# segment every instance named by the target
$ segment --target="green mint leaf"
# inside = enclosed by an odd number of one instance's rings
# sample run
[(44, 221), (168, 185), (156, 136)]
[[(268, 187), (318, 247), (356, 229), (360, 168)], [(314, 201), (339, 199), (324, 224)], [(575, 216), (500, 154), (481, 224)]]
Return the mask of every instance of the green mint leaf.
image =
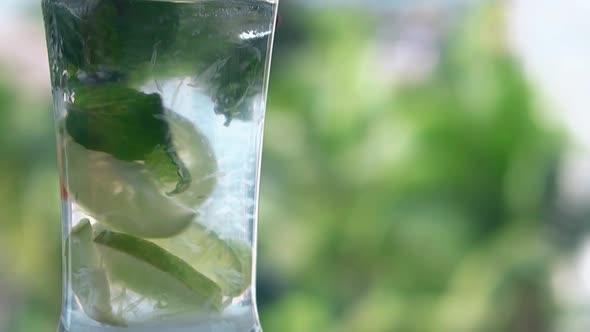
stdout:
[(173, 193), (183, 192), (190, 184), (190, 175), (174, 151), (169, 126), (161, 98), (158, 94), (146, 94), (127, 87), (121, 84), (111, 84), (91, 87), (82, 87), (77, 89), (72, 103), (67, 104), (68, 112), (65, 123), (66, 129), (72, 138), (79, 144), (90, 150), (107, 153), (120, 160), (127, 161), (145, 161), (147, 168), (151, 170), (159, 177), (167, 179), (175, 178), (178, 183)]
[(58, 61), (65, 64), (66, 69), (73, 67), (90, 72), (103, 68), (122, 71), (129, 71), (151, 62), (158, 53), (168, 50), (175, 40), (179, 23), (179, 17), (176, 4), (156, 1), (118, 0), (91, 0), (85, 1), (45, 0), (43, 4), (49, 47), (58, 48), (51, 53), (59, 57)]
[(211, 96), (215, 104), (215, 113), (225, 115), (227, 126), (235, 118), (246, 120), (251, 118), (251, 111), (248, 106), (248, 98), (261, 92), (255, 88), (262, 86), (262, 73), (263, 59), (261, 50), (253, 46), (246, 46), (238, 49), (229, 57), (217, 63), (209, 69), (204, 78), (208, 87), (208, 92)]
[(66, 128), (71, 136), (80, 144), (89, 149), (108, 153), (121, 160), (129, 161), (144, 160), (146, 155), (160, 145), (166, 145), (168, 133), (167, 124), (164, 119), (164, 109), (160, 96), (156, 94), (145, 94), (118, 84), (101, 86), (81, 88), (76, 91), (74, 101), (67, 106), (68, 112), (66, 120)]
[(177, 182), (175, 189), (168, 194), (178, 194), (186, 191), (191, 184), (191, 175), (183, 162), (173, 149), (168, 149), (163, 146), (159, 146), (147, 155), (145, 160), (147, 169), (156, 174), (158, 179), (162, 183)]
[(112, 61), (112, 65), (134, 67), (143, 63), (153, 63), (159, 60), (158, 58), (167, 53), (175, 42), (179, 24), (178, 5), (171, 2), (126, 0), (110, 0), (116, 10), (116, 17), (106, 22), (114, 28), (118, 36), (117, 51), (112, 59), (105, 57), (102, 62)]
[(234, 119), (248, 120), (252, 118), (251, 98), (260, 93), (264, 70), (264, 57), (267, 51), (270, 25), (273, 14), (272, 4), (264, 3), (254, 5), (249, 3), (230, 5), (208, 1), (186, 4), (158, 1), (132, 0), (90, 0), (86, 1), (60, 0), (44, 0), (44, 13), (50, 47), (57, 47), (51, 53), (58, 56), (52, 68), (53, 77), (61, 80), (65, 73), (67, 80), (59, 85), (69, 87), (77, 83), (92, 85), (124, 81), (130, 84), (139, 84), (153, 78), (193, 76), (195, 85), (202, 87), (214, 101), (216, 113), (225, 116), (227, 126)]

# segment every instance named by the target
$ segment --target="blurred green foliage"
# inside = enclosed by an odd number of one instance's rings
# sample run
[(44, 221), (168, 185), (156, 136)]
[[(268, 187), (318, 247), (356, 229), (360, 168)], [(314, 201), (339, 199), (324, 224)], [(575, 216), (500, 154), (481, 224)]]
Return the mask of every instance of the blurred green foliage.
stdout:
[[(307, 11), (285, 3), (282, 10), (283, 24), (278, 31), (270, 91), (262, 184), (258, 294), (265, 331), (380, 332), (472, 332), (550, 332), (556, 308), (549, 286), (549, 270), (558, 253), (550, 240), (545, 207), (556, 198), (552, 178), (560, 154), (561, 137), (541, 126), (535, 101), (517, 63), (505, 46), (501, 6), (487, 6), (467, 15), (467, 20), (449, 27), (443, 37), (439, 63), (429, 80), (405, 84), (380, 82), (365, 69), (379, 23), (375, 14), (358, 10)], [(56, 327), (60, 304), (59, 205), (53, 129), (49, 105), (32, 104), (27, 97), (11, 89), (6, 78), (0, 92), (0, 267), (11, 272), (0, 274), (0, 298), (23, 300), (11, 304), (9, 332), (49, 331)]]
[[(0, 301), (5, 317), (0, 316), (0, 331), (40, 331), (56, 329), (55, 315), (59, 313), (59, 305), (61, 298), (61, 267), (59, 260), (61, 241), (60, 237), (59, 200), (54, 132), (52, 114), (50, 104), (28, 96), (8, 85), (11, 82), (5, 81), (0, 84), (0, 236)], [(10, 319), (7, 327), (2, 325), (2, 318)]]
[(361, 331), (365, 332), (484, 331), (550, 331), (553, 309), (548, 280), (548, 269), (554, 250), (546, 236), (543, 206), (556, 195), (549, 185), (559, 153), (560, 137), (540, 126), (532, 95), (518, 65), (504, 45), (501, 7), (489, 6), (469, 15), (466, 21), (450, 28), (443, 41), (439, 65), (430, 79), (422, 82), (382, 87), (362, 70), (377, 22), (357, 10), (348, 12), (296, 13), (284, 19), (302, 22), (293, 31), (303, 30), (303, 41), (282, 52), (280, 29), (272, 77), (263, 173), (263, 192), (261, 226), (261, 271), (273, 271), (282, 282), (262, 313), (264, 327), (270, 331)]

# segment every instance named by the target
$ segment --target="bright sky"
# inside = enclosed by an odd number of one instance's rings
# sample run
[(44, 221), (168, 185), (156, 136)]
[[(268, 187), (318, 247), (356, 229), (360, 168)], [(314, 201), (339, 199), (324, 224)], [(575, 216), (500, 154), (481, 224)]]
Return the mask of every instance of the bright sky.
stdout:
[(590, 44), (588, 37), (590, 30), (590, 0), (512, 0), (511, 23), (511, 34), (516, 50), (520, 55), (530, 76), (549, 100), (554, 103), (557, 111), (556, 118), (565, 122), (578, 142), (590, 149)]

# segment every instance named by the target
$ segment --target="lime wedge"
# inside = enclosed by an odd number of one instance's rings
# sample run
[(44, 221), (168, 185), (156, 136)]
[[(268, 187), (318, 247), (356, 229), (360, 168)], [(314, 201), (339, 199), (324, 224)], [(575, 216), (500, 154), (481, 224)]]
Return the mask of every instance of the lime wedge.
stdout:
[(99, 262), (93, 239), (93, 233), (91, 225), (88, 219), (84, 219), (72, 230), (67, 242), (67, 247), (70, 251), (72, 284), (72, 289), (82, 308), (87, 315), (93, 319), (102, 323), (117, 326), (125, 326), (124, 321), (113, 314), (111, 303), (110, 288), (105, 271), (99, 267)]
[(154, 242), (163, 248), (176, 255), (197, 269), (203, 274), (220, 286), (224, 295), (232, 297), (239, 295), (247, 289), (250, 284), (252, 268), (251, 260), (251, 247), (246, 243), (233, 240), (229, 241), (222, 240), (217, 234), (206, 229), (202, 226), (193, 222), (184, 232), (172, 238), (154, 240)]
[[(212, 146), (206, 136), (192, 123), (184, 117), (173, 112), (166, 112), (166, 118), (168, 122), (171, 135), (172, 144), (175, 148), (175, 152), (183, 163), (191, 178), (190, 186), (183, 191), (172, 196), (180, 204), (188, 208), (197, 208), (210, 197), (214, 190), (217, 183), (218, 170), (218, 166)], [(172, 187), (176, 185), (177, 179), (174, 179), (168, 183), (162, 182), (165, 187)]]
[(232, 250), (240, 262), (241, 270), (241, 275), (239, 281), (236, 285), (237, 294), (241, 293), (251, 286), (253, 269), (253, 259), (252, 254), (253, 248), (248, 243), (235, 240), (231, 240), (229, 244)]
[(197, 271), (183, 260), (149, 241), (129, 235), (106, 230), (101, 232), (94, 240), (101, 254), (105, 266), (113, 283), (117, 282), (145, 297), (157, 300), (164, 307), (188, 306), (206, 309), (221, 309), (222, 294), (218, 285), (204, 275)]
[(138, 236), (150, 238), (163, 238), (173, 236), (183, 231), (197, 215), (195, 211), (180, 204), (161, 190), (154, 178), (146, 169), (144, 165), (138, 163), (118, 160), (106, 153), (88, 150), (68, 137), (66, 141), (66, 166), (68, 170), (68, 190), (70, 197), (84, 207), (97, 219), (101, 222), (117, 230)]
[(167, 238), (181, 233), (196, 217), (196, 210), (212, 193), (216, 185), (218, 166), (212, 149), (206, 137), (186, 118), (168, 111), (166, 115), (169, 122), (171, 138), (176, 149), (175, 153), (183, 163), (192, 179), (190, 186), (180, 193), (170, 195), (166, 194), (177, 185), (177, 177), (169, 178), (157, 176), (158, 163), (145, 163), (120, 160), (107, 153), (88, 149), (81, 145), (68, 135), (65, 140), (66, 153), (65, 160), (68, 171), (68, 191), (71, 198), (81, 205), (98, 220), (113, 229), (144, 238)]

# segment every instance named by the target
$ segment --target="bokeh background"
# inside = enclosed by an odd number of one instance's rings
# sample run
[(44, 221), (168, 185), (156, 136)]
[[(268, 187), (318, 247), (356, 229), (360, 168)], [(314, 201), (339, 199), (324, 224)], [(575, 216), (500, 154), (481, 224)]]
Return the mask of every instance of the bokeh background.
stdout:
[[(262, 182), (258, 295), (263, 326), (268, 332), (590, 332), (590, 102), (590, 20), (590, 2), (572, 0), (429, 1), (423, 0), (325, 1), (282, 0), (271, 81)], [(0, 332), (55, 331), (61, 302), (59, 198), (47, 61), (39, 0), (0, 0)]]

